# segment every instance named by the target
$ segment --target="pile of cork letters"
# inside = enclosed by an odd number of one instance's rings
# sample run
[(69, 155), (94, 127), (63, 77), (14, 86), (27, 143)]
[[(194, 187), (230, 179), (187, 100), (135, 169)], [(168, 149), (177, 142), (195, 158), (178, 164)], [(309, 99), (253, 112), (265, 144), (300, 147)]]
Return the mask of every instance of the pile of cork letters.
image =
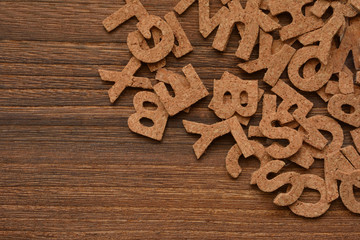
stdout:
[[(222, 120), (212, 125), (183, 120), (186, 132), (200, 135), (199, 139), (193, 146), (197, 159), (201, 157), (214, 139), (230, 133), (237, 143), (229, 150), (226, 160), (226, 169), (233, 178), (237, 178), (242, 170), (239, 164), (240, 157), (255, 156), (260, 162), (260, 168), (252, 174), (251, 182), (264, 192), (273, 192), (286, 185), (288, 191), (278, 193), (273, 202), (279, 206), (287, 206), (295, 214), (306, 217), (319, 217), (329, 209), (331, 202), (340, 197), (346, 208), (352, 212), (360, 214), (360, 204), (354, 196), (354, 186), (360, 189), (360, 0), (247, 0), (245, 7), (237, 0), (221, 0), (223, 6), (211, 17), (209, 0), (180, 0), (176, 6), (163, 17), (150, 15), (139, 0), (126, 0), (125, 5), (104, 20), (102, 25), (110, 32), (134, 16), (138, 19), (137, 30), (128, 34), (127, 43), (132, 57), (122, 71), (98, 70), (102, 80), (115, 83), (108, 92), (112, 104), (116, 101), (126, 87), (146, 89), (135, 94), (133, 101), (136, 112), (128, 118), (128, 125), (131, 131), (156, 140), (161, 141), (168, 119), (183, 111), (188, 112), (192, 105), (209, 95), (208, 91), (192, 65), (183, 66), (181, 74), (166, 69), (166, 58), (171, 52), (177, 59), (193, 51), (193, 47), (179, 20), (179, 16), (197, 1), (199, 17), (199, 30), (204, 39), (216, 30), (212, 48), (224, 52), (234, 28), (241, 37), (235, 56), (239, 58), (238, 67), (248, 73), (266, 70), (263, 81), (271, 87), (271, 92), (266, 92), (258, 86), (258, 80), (245, 80), (225, 71), (220, 80), (214, 80), (212, 99), (208, 107)], [(324, 159), (324, 179), (314, 174), (301, 174), (294, 171), (279, 173), (285, 167), (285, 160), (290, 161), (305, 169), (310, 169), (315, 159)], [(309, 115), (315, 104), (304, 96), (303, 92), (314, 92), (327, 104), (328, 115)], [(320, 192), (320, 200), (314, 204), (298, 200), (306, 187)], [(151, 72), (155, 72), (156, 84), (148, 78), (134, 76), (144, 62)], [(344, 123), (352, 127), (351, 135), (354, 145), (343, 146), (344, 138), (343, 127)], [(258, 126), (248, 126), (250, 120), (258, 110), (258, 104), (262, 101), (262, 118)], [(278, 16), (284, 13), (291, 14), (291, 24), (280, 24)], [(273, 141), (268, 147), (258, 141), (250, 138), (264, 138)], [(249, 58), (257, 44), (259, 48), (259, 57), (254, 60)], [(156, 105), (156, 110), (144, 107), (145, 101)], [(152, 120), (153, 126), (143, 125), (141, 119)], [(319, 131), (325, 131), (331, 134), (331, 142)], [(166, 86), (170, 84), (176, 96), (170, 94)], [(290, 80), (280, 79), (284, 71)], [(155, 45), (151, 48), (147, 42), (151, 38)], [(280, 144), (280, 140), (286, 140), (288, 145)], [(276, 176), (269, 178), (270, 172)]]

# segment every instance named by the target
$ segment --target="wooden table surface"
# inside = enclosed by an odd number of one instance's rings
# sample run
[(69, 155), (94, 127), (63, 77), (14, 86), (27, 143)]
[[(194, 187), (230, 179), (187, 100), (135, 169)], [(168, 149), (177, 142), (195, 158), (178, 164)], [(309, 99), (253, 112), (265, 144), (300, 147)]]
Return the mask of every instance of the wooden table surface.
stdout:
[[(0, 207), (0, 239), (7, 239), (258, 239), (360, 239), (359, 216), (349, 212), (339, 199), (333, 202), (329, 211), (322, 217), (315, 219), (306, 219), (296, 216), (287, 207), (277, 207), (272, 202), (276, 193), (263, 193), (255, 186), (249, 185), (251, 173), (257, 169), (260, 163), (253, 158), (239, 160), (244, 171), (238, 180), (232, 180), (225, 170), (225, 156), (235, 141), (228, 135), (216, 140), (200, 160), (196, 160), (192, 146), (199, 136), (187, 134), (182, 125), (183, 119), (207, 123), (220, 121), (207, 106), (211, 99), (211, 95), (193, 106), (189, 114), (182, 113), (170, 119), (162, 143), (156, 142), (130, 132), (127, 126), (127, 119), (133, 112), (132, 99), (137, 90), (128, 88), (113, 106), (109, 102), (107, 91), (112, 85), (101, 82), (97, 69), (121, 70), (131, 57), (126, 44), (127, 34), (135, 29), (136, 20), (132, 19), (109, 35), (102, 26), (102, 20), (122, 6), (125, 2), (121, 0), (0, 0)], [(194, 52), (180, 59), (175, 59), (172, 55), (167, 58), (169, 69), (181, 72), (182, 67), (191, 62), (209, 90), (213, 90), (213, 79), (219, 79), (225, 70), (247, 79), (261, 79), (264, 72), (247, 75), (236, 66), (239, 61), (234, 55), (239, 39), (238, 33), (233, 33), (227, 50), (222, 54), (211, 48), (214, 33), (207, 39), (203, 39), (198, 30), (198, 12), (196, 4), (183, 15), (180, 20), (194, 47)], [(141, 0), (150, 13), (162, 16), (176, 4), (177, 0)], [(306, 94), (316, 105), (311, 114), (326, 114), (326, 106), (316, 94)], [(311, 172), (323, 177), (323, 160), (317, 160), (309, 172), (291, 165), (287, 169), (295, 169), (302, 173)], [(306, 191), (302, 198), (314, 202), (318, 197), (316, 192)], [(144, 65), (136, 76), (155, 77)], [(261, 111), (261, 106), (250, 124), (255, 125), (259, 122)], [(350, 142), (349, 127), (344, 125), (346, 144)], [(220, 7), (219, 1), (212, 1), (213, 13)], [(261, 88), (270, 91), (266, 84), (260, 83)]]

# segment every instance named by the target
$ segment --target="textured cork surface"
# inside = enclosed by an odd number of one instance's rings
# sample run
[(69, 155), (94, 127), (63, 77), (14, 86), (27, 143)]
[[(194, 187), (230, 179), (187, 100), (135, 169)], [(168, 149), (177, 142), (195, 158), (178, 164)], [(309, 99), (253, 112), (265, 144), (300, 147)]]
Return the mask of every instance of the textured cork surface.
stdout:
[(174, 45), (172, 51), (176, 58), (180, 58), (180, 57), (184, 56), (194, 50), (193, 49), (193, 48), (190, 41), (174, 12), (170, 12), (163, 17), (170, 26), (173, 31), (175, 38), (178, 43), (177, 45)]
[(360, 152), (360, 129), (358, 129), (360, 128), (356, 129), (350, 132), (354, 143), (358, 151)]
[(129, 62), (121, 72), (114, 71), (110, 71), (99, 69), (99, 73), (102, 80), (105, 81), (114, 82), (114, 85), (109, 89), (108, 93), (111, 103), (114, 103), (125, 89), (125, 88), (130, 87), (135, 87), (147, 89), (152, 89), (151, 81), (147, 78), (133, 77), (137, 70), (141, 67), (141, 62), (134, 57), (132, 57)]
[(331, 61), (327, 65), (321, 64), (320, 70), (316, 74), (309, 77), (300, 77), (299, 72), (300, 67), (310, 60), (318, 57), (318, 46), (308, 46), (302, 48), (297, 51), (291, 60), (288, 67), (288, 73), (290, 81), (299, 89), (303, 91), (311, 92), (316, 91), (323, 87), (328, 81), (333, 73), (333, 65)]
[(279, 79), (282, 73), (285, 69), (293, 55), (295, 54), (296, 50), (289, 45), (285, 44), (276, 52), (272, 52), (273, 46), (273, 38), (271, 35), (267, 34), (260, 30), (260, 41), (259, 39), (260, 44), (259, 57), (258, 59), (239, 64), (238, 66), (245, 71), (249, 73), (253, 73), (263, 69), (268, 69), (263, 79), (263, 81), (270, 85), (270, 86), (274, 86)]
[(312, 203), (304, 202), (300, 200), (296, 201), (294, 204), (289, 206), (290, 210), (297, 215), (306, 217), (310, 218), (314, 218), (322, 215), (329, 209), (330, 205), (327, 200), (327, 192), (324, 179), (316, 175), (308, 174), (302, 174), (300, 179), (304, 184), (304, 188), (309, 188), (317, 191), (320, 195), (320, 199), (316, 203)]
[[(248, 80), (246, 81), (228, 72), (225, 72), (220, 80), (214, 80), (214, 88), (213, 97), (209, 105), (209, 108), (212, 109), (217, 116), (222, 119), (227, 119), (231, 117), (236, 113), (242, 117), (251, 117), (256, 113), (258, 105), (259, 97), (259, 93), (258, 82), (255, 80)], [(230, 98), (228, 101), (224, 101), (225, 94), (230, 94)], [(242, 96), (245, 96), (246, 99), (242, 99)], [(243, 107), (244, 103), (247, 106)]]
[(276, 190), (285, 185), (291, 184), (291, 188), (285, 193), (279, 193), (274, 200), (274, 203), (279, 206), (288, 206), (296, 202), (301, 195), (303, 191), (304, 187), (304, 183), (301, 179), (301, 174), (294, 172), (290, 172), (282, 173), (273, 178), (269, 180), (266, 176), (270, 173), (277, 173), (285, 166), (285, 162), (277, 160), (274, 160), (269, 162), (262, 167), (257, 171), (253, 173), (251, 180), (251, 184), (256, 184), (259, 188), (261, 190), (265, 192), (272, 192)]
[[(329, 101), (328, 106), (328, 110), (329, 112), (334, 118), (356, 127), (360, 127), (360, 95), (358, 94), (350, 94), (346, 95), (340, 94), (335, 94)], [(347, 113), (342, 110), (342, 105), (348, 105), (350, 106), (355, 110), (351, 113)]]
[[(172, 29), (164, 20), (157, 16), (152, 15), (148, 15), (148, 16), (138, 23), (137, 22), (137, 27), (139, 30), (132, 32), (128, 35), (127, 42), (128, 47), (130, 51), (135, 57), (143, 62), (148, 63), (154, 63), (158, 62), (163, 59), (172, 51), (174, 44), (175, 37)], [(150, 29), (155, 27), (161, 31), (161, 41), (152, 48), (150, 49), (146, 49), (141, 47), (141, 41), (139, 41), (139, 36), (147, 38), (145, 39), (150, 39), (152, 35)]]
[[(155, 92), (159, 97), (166, 110), (171, 117), (182, 111), (186, 109), (208, 95), (209, 93), (201, 80), (195, 70), (191, 64), (187, 65), (182, 70), (185, 75), (188, 86), (185, 85), (183, 81), (179, 81), (179, 79), (174, 73), (170, 72), (164, 72), (172, 76), (165, 76), (160, 78), (167, 78), (169, 83), (174, 90), (175, 95), (176, 96), (172, 97), (166, 88), (165, 83), (161, 82), (155, 85), (154, 88)], [(156, 77), (159, 78), (159, 76)]]
[(268, 138), (273, 139), (286, 139), (290, 142), (286, 147), (282, 146), (276, 143), (272, 143), (266, 150), (269, 154), (271, 156), (276, 159), (282, 159), (290, 157), (296, 153), (301, 147), (303, 142), (303, 139), (299, 132), (295, 130), (288, 127), (273, 127), (272, 123), (279, 120), (279, 117), (276, 111), (276, 95), (271, 95), (265, 94), (263, 98), (263, 114), (259, 126), (261, 133)]
[[(131, 131), (150, 138), (160, 141), (162, 140), (163, 135), (167, 122), (168, 118), (168, 114), (165, 109), (157, 95), (155, 93), (144, 91), (137, 93), (134, 97), (133, 103), (135, 108), (136, 112), (129, 117), (128, 121), (128, 125)], [(144, 107), (144, 102), (148, 102), (153, 104), (156, 106), (156, 110), (149, 110)], [(144, 118), (151, 120), (154, 126), (147, 126), (140, 122)]]
[(351, 173), (355, 169), (340, 151), (337, 151), (327, 155), (324, 160), (324, 171), (326, 184), (327, 194), (327, 202), (331, 202), (335, 200), (339, 197), (339, 194), (337, 180), (339, 179), (337, 175), (339, 171), (347, 173)]
[(306, 3), (307, 4), (314, 2), (311, 0), (269, 0), (269, 9), (272, 15), (277, 15), (281, 13), (287, 12), (291, 15), (292, 19), (291, 24), (283, 27), (280, 31), (280, 36), (283, 41), (293, 38), (316, 29), (322, 27), (323, 23), (319, 18), (310, 15), (304, 16), (302, 12), (302, 9)]
[(358, 188), (360, 187), (360, 170), (355, 170), (357, 171), (354, 171), (349, 174), (343, 174), (342, 180), (340, 186), (339, 193), (340, 191), (340, 196), (344, 204), (351, 212), (356, 213), (360, 213), (360, 205), (359, 201), (356, 200), (354, 193), (354, 186)]

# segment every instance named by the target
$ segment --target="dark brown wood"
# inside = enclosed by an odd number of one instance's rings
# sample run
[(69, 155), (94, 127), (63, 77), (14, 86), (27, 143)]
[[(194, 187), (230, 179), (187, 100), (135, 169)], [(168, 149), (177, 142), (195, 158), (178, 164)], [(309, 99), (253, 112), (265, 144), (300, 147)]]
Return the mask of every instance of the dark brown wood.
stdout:
[[(170, 119), (162, 144), (134, 134), (127, 128), (127, 118), (133, 112), (132, 99), (137, 90), (126, 90), (115, 105), (110, 105), (106, 91), (112, 86), (102, 82), (98, 74), (97, 69), (121, 70), (130, 58), (126, 43), (127, 34), (135, 29), (136, 19), (131, 20), (109, 35), (102, 26), (102, 20), (123, 5), (123, 1), (75, 0), (39, 0), (35, 1), (3, 0), (0, 4), (0, 202), (0, 239), (7, 239), (257, 239), (358, 239), (360, 235), (358, 225), (359, 217), (346, 210), (340, 200), (336, 200), (325, 215), (317, 219), (305, 219), (294, 215), (288, 209), (275, 206), (272, 202), (275, 195), (263, 193), (249, 184), (251, 173), (260, 166), (255, 158), (240, 161), (244, 171), (238, 180), (231, 179), (225, 170), (225, 155), (235, 141), (228, 135), (216, 140), (201, 159), (197, 161), (191, 147), (198, 137), (186, 133), (181, 123), (182, 118), (211, 124), (219, 120), (207, 107), (212, 96), (194, 105), (189, 114), (182, 113)], [(220, 53), (210, 47), (215, 34), (204, 40), (198, 30), (198, 8), (194, 6), (179, 18), (194, 47), (194, 52), (181, 59), (168, 56), (168, 68), (179, 72), (187, 63), (191, 62), (211, 92), (214, 79), (219, 79), (225, 70), (247, 79), (261, 79), (264, 72), (248, 75), (235, 66), (239, 61), (234, 55), (240, 37), (234, 31), (226, 52)], [(150, 13), (162, 16), (176, 4), (177, 0), (141, 0)], [(306, 94), (316, 105), (311, 114), (327, 114), (326, 106), (316, 94)], [(303, 173), (310, 172), (323, 176), (323, 161), (317, 160), (311, 170), (306, 171), (291, 165), (287, 167)], [(346, 144), (352, 143), (349, 132), (352, 128), (344, 125)], [(154, 78), (144, 65), (138, 75)], [(318, 196), (308, 191), (303, 198), (314, 201)], [(211, 1), (214, 13), (221, 6), (219, 0)], [(257, 124), (260, 118), (261, 107), (250, 124)], [(259, 83), (263, 89), (270, 90), (264, 83)]]

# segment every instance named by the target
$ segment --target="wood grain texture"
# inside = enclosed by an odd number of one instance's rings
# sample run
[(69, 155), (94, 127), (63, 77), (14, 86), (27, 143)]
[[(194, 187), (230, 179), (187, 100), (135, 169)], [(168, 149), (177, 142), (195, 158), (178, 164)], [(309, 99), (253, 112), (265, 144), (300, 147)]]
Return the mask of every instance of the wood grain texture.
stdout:
[[(253, 158), (239, 160), (244, 171), (238, 180), (232, 180), (225, 170), (225, 156), (235, 141), (228, 135), (215, 141), (200, 160), (196, 160), (192, 147), (197, 137), (186, 133), (181, 123), (183, 119), (208, 123), (219, 121), (208, 108), (211, 96), (193, 106), (190, 114), (182, 113), (170, 119), (161, 144), (132, 133), (127, 127), (127, 118), (133, 111), (132, 98), (138, 90), (126, 90), (114, 105), (109, 104), (107, 91), (112, 85), (102, 82), (97, 72), (98, 68), (120, 71), (131, 57), (126, 45), (127, 34), (135, 29), (135, 18), (129, 21), (110, 34), (103, 29), (102, 20), (122, 6), (125, 2), (117, 0), (39, 0), (35, 1), (15, 0), (1, 0), (0, 8), (0, 239), (248, 239), (358, 239), (360, 235), (359, 217), (347, 211), (338, 198), (325, 215), (317, 219), (306, 219), (295, 216), (288, 209), (275, 206), (272, 202), (275, 194), (263, 193), (249, 184), (251, 174), (260, 164)], [(246, 79), (261, 79), (264, 73), (246, 74), (235, 65), (240, 61), (234, 56), (240, 37), (234, 32), (225, 53), (220, 53), (210, 47), (215, 34), (204, 40), (198, 30), (198, 9), (194, 5), (179, 19), (194, 46), (194, 52), (180, 59), (175, 59), (172, 55), (168, 57), (168, 69), (180, 72), (183, 66), (191, 62), (208, 89), (212, 91), (213, 79), (219, 79), (225, 70)], [(150, 13), (162, 16), (176, 4), (177, 0), (141, 0)], [(310, 115), (327, 114), (325, 104), (315, 94), (305, 94), (316, 105)], [(310, 172), (323, 176), (323, 161), (317, 160), (309, 172), (290, 164), (287, 168), (303, 173)], [(349, 132), (352, 128), (344, 124), (345, 144), (351, 144)], [(144, 65), (138, 75), (155, 78)], [(260, 121), (261, 106), (250, 123), (255, 125)], [(211, 2), (213, 14), (221, 6), (219, 0)], [(303, 198), (314, 201), (318, 196), (308, 191)], [(269, 87), (261, 82), (260, 87), (268, 91)]]

